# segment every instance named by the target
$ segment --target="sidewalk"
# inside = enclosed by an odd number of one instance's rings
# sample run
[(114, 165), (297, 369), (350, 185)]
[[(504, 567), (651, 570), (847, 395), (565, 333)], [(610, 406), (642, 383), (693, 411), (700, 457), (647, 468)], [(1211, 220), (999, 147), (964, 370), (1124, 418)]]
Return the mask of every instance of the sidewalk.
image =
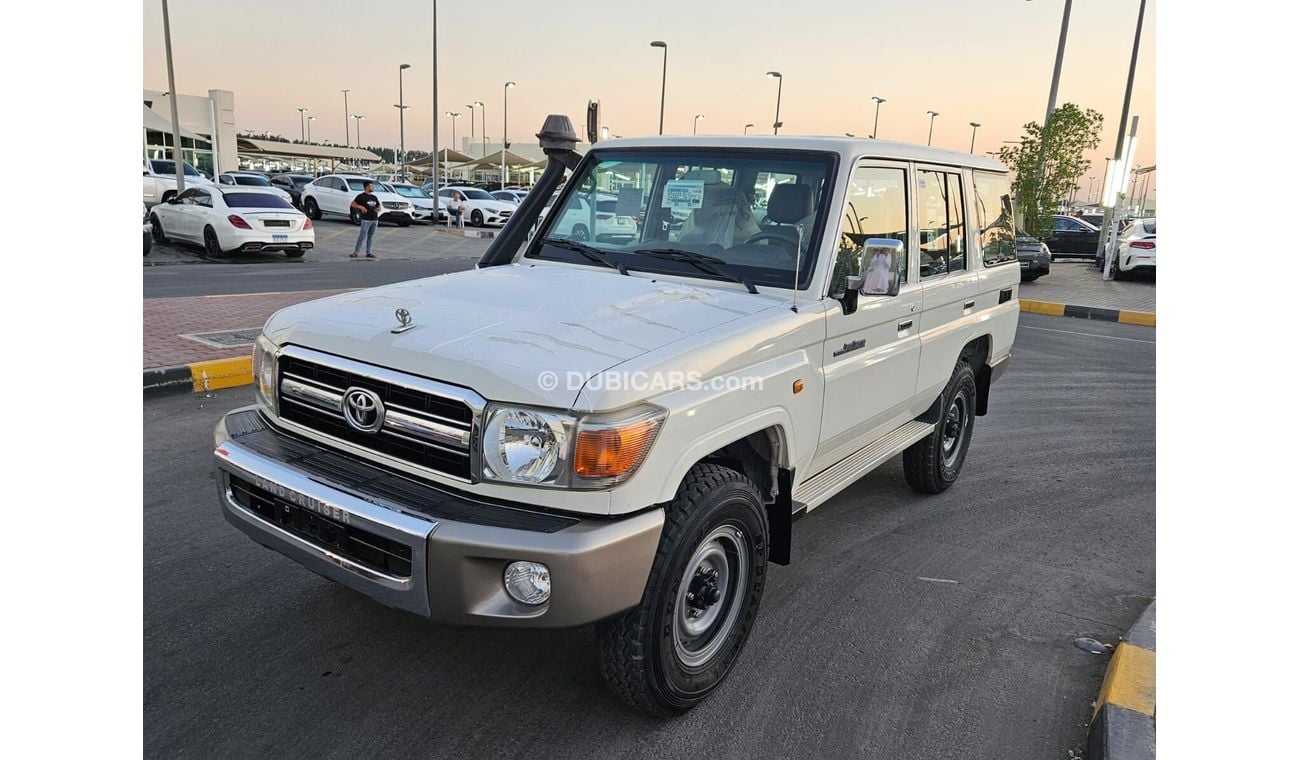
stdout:
[[(185, 336), (234, 330), (252, 330), (254, 335), (275, 311), (291, 305), (347, 291), (347, 289), (293, 292), (152, 299), (143, 301), (144, 336), (143, 357), (145, 370), (221, 359), (251, 356), (252, 337), (245, 342), (240, 340), (244, 336), (229, 336), (232, 345), (220, 347)], [(224, 336), (214, 336), (216, 342)]]
[(1100, 272), (1088, 262), (1058, 261), (1052, 264), (1050, 272), (1036, 281), (1021, 284), (1019, 298), (1103, 309), (1149, 312), (1154, 313), (1156, 309), (1156, 282), (1150, 279), (1142, 279), (1127, 281), (1102, 281)]

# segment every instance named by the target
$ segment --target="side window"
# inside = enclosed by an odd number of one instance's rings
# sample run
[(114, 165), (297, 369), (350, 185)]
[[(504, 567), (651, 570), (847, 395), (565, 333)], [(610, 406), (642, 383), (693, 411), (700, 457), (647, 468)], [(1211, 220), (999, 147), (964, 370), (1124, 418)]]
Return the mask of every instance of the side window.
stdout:
[(206, 191), (196, 189), (193, 198), (193, 203), (198, 206), (208, 207), (212, 207), (212, 200), (210, 194)]
[[(846, 278), (859, 273), (863, 247), (869, 238), (886, 238), (901, 241), (904, 245), (904, 259), (909, 260), (908, 242), (907, 183), (905, 171), (901, 168), (859, 167), (853, 173), (847, 193), (839, 231), (837, 251), (831, 282), (831, 294), (837, 297), (844, 293)], [(907, 267), (905, 263), (900, 282), (907, 283)]]
[(918, 219), (920, 238), (920, 265), (922, 278), (964, 270), (966, 266), (966, 250), (963, 196), (959, 174), (929, 170), (920, 170), (917, 177)]
[(195, 198), (198, 191), (194, 189), (188, 189), (176, 197), (179, 203), (189, 205), (195, 203)]
[(1016, 261), (1014, 215), (1009, 181), (1006, 175), (978, 173), (974, 174), (974, 185), (983, 264), (990, 266)]

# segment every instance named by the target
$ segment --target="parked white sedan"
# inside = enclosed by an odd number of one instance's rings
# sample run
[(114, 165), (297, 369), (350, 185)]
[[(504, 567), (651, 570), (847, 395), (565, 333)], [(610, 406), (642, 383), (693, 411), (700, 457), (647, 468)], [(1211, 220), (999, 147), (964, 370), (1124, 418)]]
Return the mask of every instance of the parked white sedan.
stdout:
[(504, 225), (517, 208), (516, 204), (496, 199), (488, 192), (478, 188), (462, 186), (451, 186), (439, 189), (439, 196), (445, 200), (450, 199), (453, 192), (459, 192), (465, 199), (465, 222), (477, 227), (488, 225)]
[(357, 194), (364, 192), (366, 182), (374, 183), (373, 192), (383, 207), (378, 219), (382, 222), (391, 222), (403, 227), (409, 226), (414, 218), (414, 206), (409, 200), (387, 188), (384, 184), (366, 176), (337, 174), (320, 177), (303, 187), (300, 197), (300, 203), (308, 216), (314, 219), (321, 219), (326, 213), (348, 217), (355, 224), (361, 224), (360, 213), (350, 207)]
[(1115, 266), (1113, 273), (1116, 279), (1122, 279), (1137, 273), (1148, 273), (1154, 275), (1156, 268), (1156, 218), (1133, 219), (1121, 232), (1117, 247)]
[(153, 207), (150, 217), (154, 242), (165, 243), (171, 240), (201, 245), (209, 257), (238, 252), (283, 251), (288, 257), (300, 257), (315, 245), (312, 221), (269, 188), (209, 185), (187, 189), (177, 197)]

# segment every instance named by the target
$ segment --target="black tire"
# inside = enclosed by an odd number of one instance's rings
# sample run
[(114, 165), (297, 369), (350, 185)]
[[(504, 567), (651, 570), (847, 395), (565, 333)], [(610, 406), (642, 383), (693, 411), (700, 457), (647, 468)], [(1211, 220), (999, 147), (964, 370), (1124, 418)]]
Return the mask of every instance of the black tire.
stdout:
[(154, 242), (160, 244), (166, 244), (168, 240), (158, 217), (154, 213), (150, 219), (152, 226), (152, 233)]
[(579, 223), (573, 226), (570, 236), (571, 239), (579, 241), (586, 241), (590, 239), (590, 234), (588, 228), (584, 225)]
[(471, 214), (471, 225), (475, 227), (484, 227), (484, 216), (480, 210), (474, 209)]
[(975, 376), (969, 364), (963, 359), (958, 362), (941, 397), (943, 413), (933, 432), (904, 451), (903, 463), (906, 480), (917, 491), (934, 494), (941, 493), (956, 481), (969, 448), (974, 432), (976, 392)]
[(210, 258), (220, 258), (224, 256), (224, 252), (221, 248), (219, 239), (216, 234), (214, 228), (207, 226), (204, 230), (203, 237), (205, 254)]
[(355, 209), (349, 209), (349, 218), (352, 224), (359, 226), (362, 220), (361, 215), (359, 211)]
[(403, 216), (399, 216), (396, 223), (400, 227), (405, 228), (411, 225), (412, 221), (409, 217)]
[(1032, 274), (1026, 275), (1022, 274), (1021, 282), (1032, 282), (1038, 279), (1042, 274)]
[(143, 237), (143, 241), (144, 251), (143, 255), (146, 256), (150, 253), (153, 241), (151, 234), (144, 234)]
[(305, 249), (286, 249), (285, 252), (286, 256), (290, 258), (301, 258), (305, 253)]
[(314, 198), (308, 197), (303, 203), (304, 212), (311, 220), (320, 220), (322, 215), (319, 206)]
[[(741, 653), (759, 609), (765, 583), (768, 542), (766, 515), (757, 487), (739, 472), (714, 464), (699, 464), (690, 470), (667, 509), (659, 546), (639, 606), (596, 625), (601, 671), (613, 691), (632, 706), (660, 718), (682, 714), (708, 697), (720, 684)], [(686, 626), (706, 626), (692, 637)]]
[(1118, 265), (1117, 262), (1112, 265), (1112, 274), (1115, 281), (1123, 281), (1129, 279), (1129, 273), (1124, 272)]

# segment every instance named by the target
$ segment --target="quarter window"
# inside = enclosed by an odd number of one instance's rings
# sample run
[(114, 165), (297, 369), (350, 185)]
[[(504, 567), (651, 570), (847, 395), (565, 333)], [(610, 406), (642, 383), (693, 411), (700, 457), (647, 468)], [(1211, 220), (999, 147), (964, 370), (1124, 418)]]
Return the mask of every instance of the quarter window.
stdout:
[[(831, 293), (838, 298), (844, 293), (848, 276), (857, 275), (861, 268), (862, 251), (869, 238), (884, 238), (901, 241), (904, 246), (904, 262), (908, 261), (908, 227), (906, 174), (902, 168), (859, 167), (853, 173), (848, 190), (841, 220), (834, 268), (831, 281)], [(907, 281), (907, 263), (902, 269), (901, 284)]]
[(966, 266), (966, 243), (964, 221), (964, 203), (960, 174), (921, 169), (917, 178), (918, 218), (920, 238), (920, 265), (922, 278), (964, 270)]
[(988, 267), (1017, 260), (1015, 246), (1014, 213), (1010, 191), (1010, 184), (1006, 175), (996, 174), (974, 173), (974, 186), (976, 198), (977, 222), (979, 226), (983, 262)]

